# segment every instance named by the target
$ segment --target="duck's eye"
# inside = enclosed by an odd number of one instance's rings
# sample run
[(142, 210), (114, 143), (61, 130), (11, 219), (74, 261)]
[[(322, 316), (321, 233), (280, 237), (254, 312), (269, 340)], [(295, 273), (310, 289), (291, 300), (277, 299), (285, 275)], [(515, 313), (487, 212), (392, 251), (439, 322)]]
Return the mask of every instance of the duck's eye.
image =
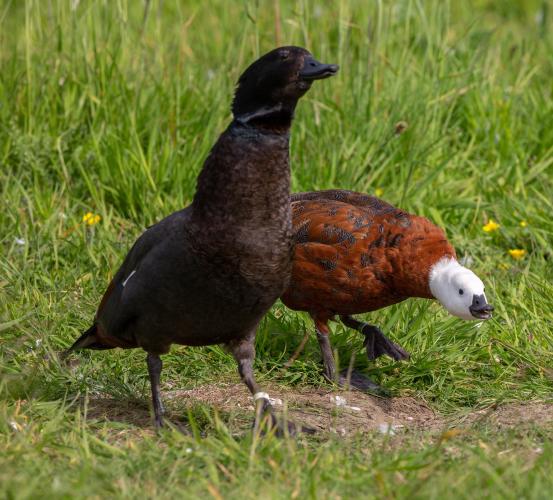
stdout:
[(463, 289), (459, 289), (459, 295), (463, 295), (464, 294), (464, 290)]
[(281, 60), (286, 60), (289, 56), (289, 51), (285, 50), (281, 51), (280, 50), (279, 55)]

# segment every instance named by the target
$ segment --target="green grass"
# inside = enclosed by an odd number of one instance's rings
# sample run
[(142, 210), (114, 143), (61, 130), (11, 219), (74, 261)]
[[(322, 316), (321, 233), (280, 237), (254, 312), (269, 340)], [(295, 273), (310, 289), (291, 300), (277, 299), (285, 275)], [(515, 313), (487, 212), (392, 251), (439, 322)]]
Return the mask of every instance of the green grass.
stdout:
[[(169, 430), (158, 436), (129, 423), (86, 420), (82, 398), (101, 394), (127, 401), (146, 401), (149, 393), (143, 352), (82, 353), (80, 365), (72, 371), (56, 362), (54, 353), (66, 347), (90, 322), (103, 290), (134, 239), (151, 223), (190, 202), (196, 177), (210, 146), (229, 121), (233, 83), (249, 62), (279, 43), (305, 45), (321, 60), (341, 64), (340, 75), (315, 86), (300, 103), (292, 133), (292, 188), (297, 191), (341, 187), (371, 193), (382, 188), (384, 199), (442, 224), (458, 252), (485, 281), (489, 300), (496, 306), (496, 317), (480, 327), (447, 316), (435, 303), (415, 299), (368, 316), (413, 354), (406, 364), (382, 360), (371, 366), (364, 358), (360, 336), (337, 325), (333, 341), (344, 367), (355, 352), (357, 365), (397, 395), (414, 395), (448, 416), (511, 401), (550, 400), (553, 393), (553, 295), (553, 5), (543, 0), (401, 1), (282, 2), (277, 20), (274, 1), (151, 1), (147, 12), (142, 1), (2, 0), (0, 12), (0, 495), (9, 498), (179, 496), (247, 497), (475, 497), (546, 498), (553, 487), (553, 428), (544, 423), (507, 430), (476, 424), (464, 435), (441, 441), (435, 432), (407, 431), (399, 440), (373, 434), (342, 439), (335, 436), (253, 441), (249, 433), (234, 433), (231, 419), (206, 407), (178, 410), (192, 434)], [(313, 338), (289, 372), (280, 369), (311, 325), (307, 317), (276, 304), (258, 333), (256, 370), (259, 381), (308, 387), (322, 385), (317, 342)], [(176, 347), (166, 356), (163, 383), (182, 388), (237, 378), (234, 360), (219, 347), (196, 349)], [(89, 227), (81, 221), (87, 211), (102, 215), (99, 224)], [(488, 235), (481, 227), (491, 218), (502, 226)], [(526, 249), (523, 260), (513, 260), (508, 249)], [(396, 135), (395, 125), (406, 121), (408, 130)]]

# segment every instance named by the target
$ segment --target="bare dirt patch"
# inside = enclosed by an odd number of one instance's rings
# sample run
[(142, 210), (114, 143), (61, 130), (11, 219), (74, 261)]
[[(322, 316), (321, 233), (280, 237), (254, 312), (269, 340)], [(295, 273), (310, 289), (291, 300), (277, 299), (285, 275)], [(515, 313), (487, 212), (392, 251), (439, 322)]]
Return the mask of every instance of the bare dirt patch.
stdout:
[(473, 411), (457, 419), (459, 424), (464, 426), (485, 423), (493, 425), (499, 428), (508, 428), (520, 426), (534, 425), (535, 424), (542, 426), (553, 423), (553, 403), (549, 402), (531, 401), (529, 402), (516, 402), (506, 403), (499, 405), (494, 405), (489, 408)]
[[(411, 397), (383, 398), (374, 396), (357, 391), (339, 391), (322, 388), (309, 388), (294, 390), (274, 386), (266, 389), (274, 402), (274, 407), (278, 415), (285, 413), (289, 419), (323, 432), (337, 432), (341, 434), (347, 434), (380, 430), (414, 427), (427, 429), (440, 427), (444, 421), (423, 402)], [(185, 404), (204, 403), (226, 412), (240, 409), (252, 414), (254, 409), (251, 397), (242, 384), (210, 384), (188, 390), (181, 390), (166, 392), (165, 397), (172, 400), (187, 401)]]
[(134, 426), (146, 428), (153, 425), (148, 406), (149, 401), (142, 401), (123, 399), (114, 399), (110, 397), (94, 397), (82, 402), (82, 404), (86, 409), (86, 419), (114, 421)]
[[(310, 427), (321, 433), (329, 432), (344, 435), (375, 432), (392, 433), (407, 429), (439, 432), (451, 427), (466, 428), (481, 424), (489, 424), (499, 429), (531, 425), (547, 425), (553, 423), (553, 404), (544, 402), (508, 403), (446, 417), (437, 413), (424, 402), (414, 397), (378, 397), (357, 391), (346, 391), (329, 388), (307, 388), (293, 389), (267, 385), (267, 391), (273, 400), (277, 415)], [(251, 397), (242, 383), (220, 383), (205, 385), (186, 390), (167, 390), (162, 393), (168, 410), (167, 419), (185, 430), (186, 410), (200, 406), (216, 409), (234, 431), (247, 430), (251, 425), (254, 409)], [(109, 397), (89, 399), (86, 405), (88, 418), (98, 421), (117, 421), (148, 432), (153, 431), (149, 400), (116, 400)]]
[[(312, 428), (318, 432), (331, 432), (343, 435), (379, 431), (393, 433), (402, 428), (437, 429), (443, 427), (443, 419), (423, 402), (411, 397), (384, 398), (374, 396), (357, 391), (337, 391), (330, 388), (304, 388), (297, 390), (275, 386), (265, 388), (272, 399), (277, 416), (284, 417), (292, 421)], [(231, 426), (234, 430), (249, 429), (254, 415), (254, 408), (251, 396), (242, 383), (219, 383), (200, 386), (192, 389), (163, 391), (163, 398), (168, 411), (167, 418), (180, 428), (187, 409), (202, 405), (218, 411)], [(117, 400), (110, 397), (96, 397), (88, 399), (85, 404), (87, 418), (96, 421), (115, 421), (146, 430), (152, 429), (152, 421), (149, 406), (149, 400)]]

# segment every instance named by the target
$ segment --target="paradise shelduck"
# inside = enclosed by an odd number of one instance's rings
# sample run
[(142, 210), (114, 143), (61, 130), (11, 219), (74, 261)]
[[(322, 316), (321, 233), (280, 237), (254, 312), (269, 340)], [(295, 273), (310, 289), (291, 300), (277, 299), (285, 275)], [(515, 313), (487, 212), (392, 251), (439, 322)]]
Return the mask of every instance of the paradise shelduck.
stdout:
[(159, 388), (162, 365), (160, 355), (168, 352), (172, 344), (196, 346), (224, 343), (235, 357), (241, 377), (257, 401), (256, 424), (263, 413), (269, 413), (271, 424), (276, 424), (267, 394), (262, 392), (254, 379), (253, 370), (255, 333), (260, 320), (289, 284), (292, 254), (292, 232), (290, 202), (289, 132), (298, 100), (308, 91), (313, 81), (335, 75), (338, 65), (320, 63), (304, 48), (289, 46), (272, 50), (250, 65), (239, 79), (232, 104), (233, 120), (213, 147), (202, 168), (192, 204), (148, 228), (135, 243), (105, 292), (91, 327), (75, 342), (68, 352), (78, 349), (142, 348), (146, 350), (156, 427), (162, 426), (163, 409)]
[[(338, 315), (346, 326), (356, 329), (364, 335), (368, 358), (372, 360), (385, 353), (396, 360), (409, 358), (407, 352), (387, 338), (378, 327), (355, 320), (351, 315), (377, 310), (412, 297), (437, 299), (449, 313), (466, 320), (490, 319), (493, 308), (487, 301), (482, 281), (471, 271), (458, 263), (454, 249), (447, 239), (444, 231), (425, 218), (407, 213), (375, 197), (344, 190), (330, 190), (293, 194), (291, 198), (295, 250), (290, 285), (282, 297), (282, 302), (289, 308), (308, 312), (314, 321), (323, 358), (325, 377), (343, 384), (347, 381), (344, 373), (337, 375), (329, 338), (328, 321)], [(352, 386), (363, 389), (379, 389), (375, 383), (355, 372), (349, 381)]]

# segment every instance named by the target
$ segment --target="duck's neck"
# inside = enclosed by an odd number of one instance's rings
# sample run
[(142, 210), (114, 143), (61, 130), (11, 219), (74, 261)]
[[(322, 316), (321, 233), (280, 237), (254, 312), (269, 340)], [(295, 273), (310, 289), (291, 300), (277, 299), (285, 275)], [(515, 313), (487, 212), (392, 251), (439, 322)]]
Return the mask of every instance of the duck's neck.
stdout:
[(249, 128), (271, 133), (284, 134), (288, 134), (294, 115), (295, 107), (289, 105), (285, 106), (281, 102), (271, 106), (264, 106), (240, 113), (235, 115), (234, 123)]
[(290, 188), (289, 151), (289, 122), (266, 120), (267, 116), (252, 117), (246, 122), (235, 119), (217, 141), (209, 155), (198, 178), (197, 190), (193, 201), (194, 213), (206, 222), (221, 222), (227, 229), (233, 226), (276, 230), (276, 237), (282, 237), (280, 229), (291, 225), (289, 204)]
[[(429, 283), (432, 266), (441, 259), (445, 257), (456, 259), (455, 250), (447, 240), (442, 230), (421, 218), (425, 227), (421, 227), (421, 231), (414, 231), (406, 237), (401, 246), (401, 252), (396, 253), (394, 264), (394, 287), (402, 296), (409, 297), (434, 298)], [(419, 220), (413, 223), (418, 224)]]

